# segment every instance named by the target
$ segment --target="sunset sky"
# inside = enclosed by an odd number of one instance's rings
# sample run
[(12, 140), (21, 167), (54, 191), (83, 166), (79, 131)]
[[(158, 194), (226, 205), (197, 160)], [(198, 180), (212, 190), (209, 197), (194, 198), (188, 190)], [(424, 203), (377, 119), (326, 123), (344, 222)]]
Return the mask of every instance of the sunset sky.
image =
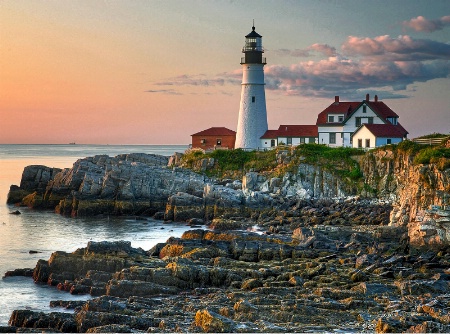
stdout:
[(174, 1), (56, 0), (52, 1), (0, 0), (0, 143), (161, 144), (189, 144), (191, 134), (213, 126), (223, 126), (236, 130), (239, 107), (241, 74), (240, 58), (245, 35), (249, 33), (254, 19), (257, 32), (262, 35), (267, 61), (265, 69), (267, 108), (270, 129), (276, 129), (281, 124), (315, 124), (318, 113), (334, 101), (334, 96), (339, 94), (341, 101), (362, 101), (368, 92), (372, 97), (376, 94), (400, 116), (400, 122), (410, 133), (410, 138), (434, 132), (450, 133), (450, 0), (420, 0), (302, 0), (280, 1), (257, 0), (206, 1), (184, 0)]

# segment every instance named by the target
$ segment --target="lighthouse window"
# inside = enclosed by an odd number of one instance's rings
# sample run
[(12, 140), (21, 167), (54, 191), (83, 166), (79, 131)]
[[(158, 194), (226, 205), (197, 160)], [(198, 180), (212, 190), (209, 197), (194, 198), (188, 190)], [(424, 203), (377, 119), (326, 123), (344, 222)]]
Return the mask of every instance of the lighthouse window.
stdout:
[(254, 96), (252, 96), (252, 103), (254, 103), (256, 99), (256, 97)]

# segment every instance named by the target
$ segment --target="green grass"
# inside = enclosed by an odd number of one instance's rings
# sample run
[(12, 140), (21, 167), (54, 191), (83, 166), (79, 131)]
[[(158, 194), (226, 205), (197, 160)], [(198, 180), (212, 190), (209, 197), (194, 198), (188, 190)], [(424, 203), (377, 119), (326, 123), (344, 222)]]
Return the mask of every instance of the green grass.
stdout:
[[(357, 162), (351, 158), (352, 156), (364, 154), (364, 151), (358, 149), (341, 147), (337, 148), (331, 148), (325, 145), (313, 144), (303, 144), (293, 148), (286, 146), (280, 146), (272, 150), (264, 151), (245, 151), (240, 149), (230, 150), (216, 150), (205, 154), (202, 150), (194, 149), (186, 152), (182, 159), (184, 166), (198, 171), (200, 165), (199, 160), (213, 158), (215, 163), (213, 168), (204, 171), (205, 175), (220, 177), (242, 177), (247, 171), (253, 171), (261, 173), (269, 177), (280, 177), (284, 176), (286, 172), (297, 173), (299, 163), (306, 163), (320, 166), (325, 170), (344, 177), (354, 181), (362, 179), (363, 175)], [(287, 151), (287, 159), (282, 163), (277, 162), (277, 153), (281, 151)]]

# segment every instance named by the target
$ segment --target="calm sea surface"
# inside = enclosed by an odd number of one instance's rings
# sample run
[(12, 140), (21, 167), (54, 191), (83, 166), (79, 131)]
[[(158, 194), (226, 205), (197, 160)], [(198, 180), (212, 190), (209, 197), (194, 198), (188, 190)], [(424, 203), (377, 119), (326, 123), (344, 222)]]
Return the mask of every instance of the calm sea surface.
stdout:
[[(48, 259), (52, 252), (59, 250), (71, 252), (81, 247), (85, 247), (88, 241), (103, 241), (126, 240), (131, 241), (133, 247), (140, 247), (147, 250), (157, 243), (166, 241), (170, 236), (179, 236), (189, 228), (182, 224), (163, 224), (159, 221), (153, 220), (146, 221), (120, 218), (101, 219), (97, 218), (84, 219), (63, 217), (52, 212), (33, 211), (27, 208), (19, 208), (21, 215), (8, 214), (18, 208), (5, 205), (10, 184), (19, 185), (23, 168), (29, 165), (36, 164), (61, 168), (70, 167), (77, 159), (100, 154), (114, 156), (125, 153), (151, 153), (169, 156), (175, 152), (184, 152), (188, 146), (129, 145), (123, 146), (103, 145), (0, 145), (0, 277), (7, 271), (19, 268), (33, 268), (39, 259)], [(48, 307), (50, 300), (65, 300), (86, 299), (90, 296), (74, 296), (45, 285), (34, 284), (31, 278), (10, 277), (0, 280), (0, 326), (7, 325), (11, 312), (15, 309), (27, 309), (46, 312), (63, 310)], [(30, 250), (38, 251), (38, 254), (29, 254)]]

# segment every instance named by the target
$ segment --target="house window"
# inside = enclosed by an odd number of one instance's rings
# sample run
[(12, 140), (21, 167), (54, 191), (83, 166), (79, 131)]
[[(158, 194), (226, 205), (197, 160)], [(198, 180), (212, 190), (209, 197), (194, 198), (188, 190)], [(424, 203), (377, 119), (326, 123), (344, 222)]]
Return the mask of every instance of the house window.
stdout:
[(366, 148), (370, 147), (370, 139), (366, 139), (365, 142), (365, 146)]
[(252, 103), (254, 103), (256, 99), (256, 97), (254, 96), (252, 96)]
[(389, 137), (386, 141), (387, 144), (391, 144), (392, 142), (392, 141)]
[(336, 133), (329, 133), (329, 143), (332, 144), (336, 144)]
[(342, 116), (338, 116), (338, 122), (343, 122), (344, 117)]
[(368, 124), (373, 124), (373, 122), (374, 118), (372, 117), (368, 117)]
[(216, 141), (216, 145), (219, 146), (221, 146), (221, 140), (219, 137)]
[(287, 137), (287, 145), (292, 145), (292, 137)]
[(300, 144), (304, 144), (305, 143), (305, 139), (306, 138), (302, 137), (300, 139)]
[(361, 112), (366, 113), (367, 111), (367, 106), (364, 105), (363, 107), (363, 111)]
[(361, 117), (356, 117), (355, 120), (355, 126), (357, 127), (361, 126)]
[(275, 145), (275, 139), (271, 139), (271, 147), (274, 147)]
[(362, 139), (358, 139), (358, 148), (362, 148)]
[(206, 139), (201, 139), (200, 142), (202, 144), (206, 144)]
[(315, 138), (314, 137), (310, 137), (309, 139), (309, 143), (315, 143)]
[(334, 123), (334, 116), (328, 116), (328, 122), (330, 123)]

